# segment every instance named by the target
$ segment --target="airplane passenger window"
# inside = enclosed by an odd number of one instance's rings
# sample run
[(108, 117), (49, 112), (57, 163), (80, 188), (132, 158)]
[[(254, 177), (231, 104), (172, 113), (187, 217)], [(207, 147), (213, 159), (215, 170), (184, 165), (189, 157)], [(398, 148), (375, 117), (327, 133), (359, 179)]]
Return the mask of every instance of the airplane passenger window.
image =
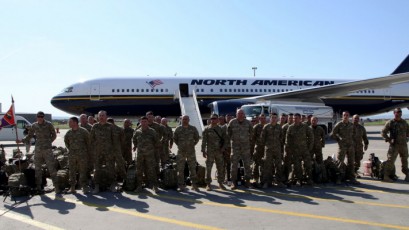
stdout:
[(233, 92), (236, 92), (236, 89), (234, 89)]
[(201, 89), (201, 92), (204, 92), (204, 89)]
[(157, 90), (156, 88), (156, 92), (159, 92), (158, 88)]
[(136, 89), (136, 92), (139, 92), (139, 89)]
[(229, 89), (229, 92), (232, 92), (232, 89)]
[(210, 89), (211, 92), (213, 92), (213, 89)]
[(134, 92), (134, 89), (130, 90), (133, 92)]
[(165, 92), (168, 92), (168, 89), (165, 89)]
[(144, 89), (141, 89), (141, 92), (144, 92)]
[(250, 89), (250, 92), (253, 92), (253, 89)]
[(223, 92), (223, 89), (220, 89), (220, 92)]
[(154, 92), (154, 89), (151, 89), (151, 92)]
[(199, 92), (199, 89), (196, 89), (196, 92)]
[(127, 92), (129, 92), (129, 89), (127, 89)]
[(117, 92), (120, 92), (119, 88), (118, 90), (117, 88)]
[(123, 90), (122, 88), (122, 92), (125, 92), (124, 88)]
[(161, 89), (161, 92), (163, 92), (163, 89)]
[(224, 89), (224, 92), (227, 92), (227, 89)]
[(112, 89), (113, 94), (115, 91), (115, 89)]

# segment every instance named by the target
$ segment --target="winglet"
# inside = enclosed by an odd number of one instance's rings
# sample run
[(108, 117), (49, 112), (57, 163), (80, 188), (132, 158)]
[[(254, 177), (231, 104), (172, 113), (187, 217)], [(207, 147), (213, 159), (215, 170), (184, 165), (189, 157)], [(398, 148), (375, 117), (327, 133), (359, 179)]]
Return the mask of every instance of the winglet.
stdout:
[(397, 74), (409, 72), (409, 54), (395, 70), (396, 71), (392, 72), (392, 75)]

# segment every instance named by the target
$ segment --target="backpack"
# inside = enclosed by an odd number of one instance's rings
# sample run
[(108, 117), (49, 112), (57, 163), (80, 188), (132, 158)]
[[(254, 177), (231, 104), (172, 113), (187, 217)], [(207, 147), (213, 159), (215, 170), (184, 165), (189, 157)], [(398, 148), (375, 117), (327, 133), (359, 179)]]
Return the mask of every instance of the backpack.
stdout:
[(196, 169), (197, 181), (197, 185), (200, 186), (205, 186), (206, 184), (205, 178), (206, 176), (206, 167), (203, 166), (197, 163)]
[(60, 190), (64, 190), (70, 186), (69, 181), (69, 173), (68, 169), (61, 169), (57, 171), (56, 183), (57, 184), (53, 186), (60, 189)]
[(8, 184), (10, 192), (11, 197), (28, 196), (30, 193), (31, 189), (28, 185), (28, 183), (26, 177), (24, 173), (15, 173), (11, 175), (10, 175), (8, 179)]
[(136, 165), (134, 161), (128, 166), (126, 177), (124, 181), (123, 187), (125, 191), (134, 191), (136, 188), (136, 184), (137, 180), (136, 175)]
[(389, 176), (392, 180), (396, 180), (398, 179), (396, 175), (396, 169), (394, 164), (389, 160), (385, 161), (384, 161), (380, 164), (379, 171), (379, 175), (378, 179), (383, 180), (385, 174), (389, 174)]
[(327, 175), (327, 171), (324, 163), (320, 164), (318, 164), (315, 160), (313, 164), (312, 177), (313, 181), (318, 184), (322, 183), (326, 183), (328, 180)]
[(167, 167), (162, 170), (160, 175), (161, 177), (161, 186), (166, 189), (172, 189), (177, 188), (178, 184), (177, 174), (177, 170), (176, 169), (171, 167)]

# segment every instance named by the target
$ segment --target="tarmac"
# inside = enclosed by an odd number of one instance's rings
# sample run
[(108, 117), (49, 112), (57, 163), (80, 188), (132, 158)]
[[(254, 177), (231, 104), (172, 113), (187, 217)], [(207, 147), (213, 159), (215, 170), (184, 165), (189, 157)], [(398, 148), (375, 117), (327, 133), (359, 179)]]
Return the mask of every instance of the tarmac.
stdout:
[[(236, 190), (217, 190), (217, 181), (213, 180), (214, 190), (209, 192), (202, 188), (200, 192), (188, 190), (180, 194), (174, 190), (161, 190), (157, 195), (150, 188), (139, 194), (131, 192), (102, 192), (96, 195), (84, 194), (78, 189), (76, 194), (69, 193), (57, 195), (53, 192), (31, 197), (19, 197), (16, 202), (9, 197), (0, 203), (0, 226), (2, 230), (11, 229), (166, 229), (304, 229), (409, 229), (409, 183), (403, 181), (404, 176), (401, 170), (400, 157), (396, 162), (398, 181), (394, 183), (385, 183), (365, 175), (359, 180), (362, 184), (353, 186), (346, 184), (338, 186), (331, 184), (286, 188), (248, 189), (241, 186)], [(369, 139), (369, 148), (364, 157), (365, 161), (373, 151), (380, 159), (385, 160), (388, 144), (384, 142), (380, 135), (381, 126), (368, 126), (367, 128)], [(324, 149), (324, 159), (337, 152), (337, 144), (329, 139)], [(63, 138), (66, 130), (61, 130), (54, 145), (63, 147)], [(199, 142), (196, 148), (198, 162), (204, 166), (204, 159), (201, 155)], [(9, 155), (15, 146), (4, 149)], [(176, 154), (176, 146), (171, 150)]]

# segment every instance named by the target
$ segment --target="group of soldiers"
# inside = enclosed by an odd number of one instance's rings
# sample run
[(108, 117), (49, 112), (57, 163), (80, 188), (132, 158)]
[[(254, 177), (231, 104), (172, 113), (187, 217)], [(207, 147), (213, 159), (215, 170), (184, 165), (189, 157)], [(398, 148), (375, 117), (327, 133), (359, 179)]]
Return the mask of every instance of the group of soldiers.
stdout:
[[(201, 150), (206, 162), (206, 191), (212, 190), (212, 167), (215, 162), (217, 169), (217, 180), (219, 188), (225, 190), (224, 182), (229, 182), (232, 190), (237, 189), (240, 180), (238, 171), (241, 162), (243, 170), (244, 187), (252, 187), (254, 183), (264, 188), (274, 185), (280, 187), (287, 186), (284, 184), (312, 185), (312, 163), (322, 164), (323, 160), (322, 150), (325, 146), (325, 131), (318, 123), (318, 118), (311, 116), (304, 122), (300, 114), (269, 114), (269, 122), (262, 113), (255, 124), (247, 120), (243, 111), (238, 109), (235, 117), (230, 115), (222, 116), (212, 114), (207, 125), (202, 134)], [(136, 192), (142, 191), (144, 182), (148, 181), (154, 191), (158, 192), (160, 169), (168, 162), (170, 150), (174, 143), (178, 148), (176, 158), (178, 191), (186, 190), (184, 174), (185, 164), (188, 165), (193, 190), (198, 191), (198, 179), (196, 173), (196, 159), (195, 146), (199, 141), (198, 129), (189, 124), (189, 116), (185, 115), (181, 117), (181, 123), (174, 131), (168, 126), (166, 118), (154, 117), (153, 112), (147, 112), (145, 116), (140, 118), (138, 127), (133, 130), (131, 120), (125, 119), (122, 127), (116, 126), (113, 119), (108, 117), (106, 111), (99, 111), (97, 123), (94, 118), (83, 114), (78, 118), (73, 116), (69, 120), (69, 129), (63, 139), (69, 151), (68, 157), (70, 169), (69, 174), (70, 191), (74, 193), (78, 182), (85, 194), (91, 191), (88, 181), (93, 173), (94, 193), (100, 192), (100, 181), (103, 179), (111, 181), (110, 191), (117, 191), (117, 177), (126, 178), (126, 170), (133, 160), (132, 152), (136, 150)], [(336, 124), (330, 136), (338, 142), (338, 151), (336, 159), (342, 163), (347, 156), (346, 179), (353, 184), (359, 184), (356, 179), (363, 155), (369, 144), (365, 129), (360, 123), (359, 115), (354, 115), (351, 123), (349, 112), (343, 111), (342, 120)], [(37, 115), (37, 120), (22, 141), (29, 140), (36, 134), (35, 158), (36, 180), (37, 189), (42, 190), (42, 174), (41, 165), (45, 162), (50, 173), (52, 181), (56, 183), (56, 174), (55, 163), (52, 152), (52, 143), (56, 137), (55, 129), (49, 121), (44, 120), (44, 113), (40, 111)], [(409, 181), (407, 138), (409, 134), (409, 126), (401, 117), (401, 109), (394, 109), (395, 118), (387, 122), (382, 132), (385, 141), (389, 142), (388, 159), (392, 167), (399, 154), (402, 161), (402, 171), (406, 176), (405, 181)], [(387, 176), (383, 181), (392, 182)], [(80, 181), (75, 178), (78, 172)], [(103, 172), (110, 172), (107, 177)], [(342, 182), (337, 180), (337, 184)]]

